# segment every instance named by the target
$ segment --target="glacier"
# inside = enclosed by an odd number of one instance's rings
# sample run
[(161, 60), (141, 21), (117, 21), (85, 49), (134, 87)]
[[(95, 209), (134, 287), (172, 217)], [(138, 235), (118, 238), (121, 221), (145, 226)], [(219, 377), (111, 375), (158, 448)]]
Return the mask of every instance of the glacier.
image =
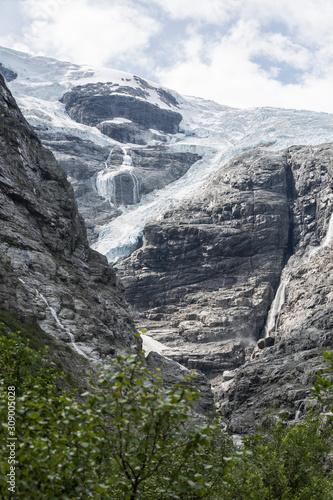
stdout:
[[(43, 57), (37, 57), (0, 47), (0, 63), (18, 74), (18, 78), (10, 82), (9, 86), (28, 121), (36, 129), (48, 130), (50, 134), (63, 134), (91, 141), (98, 145), (108, 147), (110, 151), (117, 145), (125, 152), (124, 164), (117, 170), (113, 170), (108, 163), (102, 165), (96, 181), (96, 189), (100, 196), (114, 203), (114, 178), (120, 171), (125, 172), (133, 179), (133, 204), (120, 204), (119, 209), (122, 214), (99, 229), (99, 238), (91, 247), (107, 256), (111, 265), (128, 256), (142, 244), (145, 225), (179, 203), (195, 195), (209, 178), (213, 175), (227, 162), (237, 154), (258, 146), (273, 150), (279, 150), (294, 145), (317, 145), (333, 141), (333, 114), (303, 110), (271, 108), (236, 109), (195, 97), (184, 97), (155, 83), (148, 82), (146, 100), (164, 109), (172, 109), (183, 115), (179, 133), (167, 135), (167, 142), (159, 142), (172, 151), (197, 153), (202, 157), (187, 172), (184, 176), (163, 188), (140, 197), (133, 167), (129, 160), (132, 143), (121, 144), (101, 133), (97, 128), (78, 123), (70, 118), (59, 99), (74, 86), (100, 82), (111, 82), (133, 88), (142, 88), (142, 80), (134, 75), (111, 69), (77, 65)], [(161, 97), (161, 88), (174, 97), (178, 105), (168, 104)], [(152, 145), (160, 144), (155, 137)], [(121, 117), (113, 120), (123, 121)]]

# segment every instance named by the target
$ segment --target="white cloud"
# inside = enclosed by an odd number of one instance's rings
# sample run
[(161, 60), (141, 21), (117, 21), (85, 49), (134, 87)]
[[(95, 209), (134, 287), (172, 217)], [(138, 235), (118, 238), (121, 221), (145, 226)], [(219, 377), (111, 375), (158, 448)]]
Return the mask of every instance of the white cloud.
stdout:
[(327, 43), (327, 35), (331, 40), (333, 35), (332, 31), (333, 3), (329, 0), (209, 0), (146, 0), (159, 5), (170, 16), (174, 19), (187, 19), (200, 24), (204, 22), (218, 25), (225, 24), (239, 20), (256, 20), (262, 25), (269, 25), (273, 23), (283, 23), (301, 40), (313, 43)]
[(152, 35), (156, 33), (159, 28), (159, 23), (126, 1), (119, 2), (115, 1), (111, 3), (101, 0), (93, 2), (89, 0), (72, 0), (68, 2), (64, 0), (24, 0), (24, 10), (26, 15), (30, 20), (30, 26), (25, 30), (23, 41), (34, 53), (52, 56), (61, 59), (70, 60), (77, 63), (88, 63), (102, 66), (112, 60), (140, 57), (140, 52), (146, 48)]
[(235, 5), (239, 3), (237, 0), (235, 2), (216, 0), (147, 0), (158, 5), (162, 8), (174, 19), (193, 19), (199, 22), (218, 23), (228, 20), (232, 13), (233, 7), (230, 3)]
[[(240, 21), (232, 27), (227, 35), (221, 36), (219, 41), (205, 46), (207, 56), (204, 60), (200, 55), (198, 35), (191, 35), (184, 44), (183, 53), (189, 55), (171, 68), (158, 68), (159, 79), (166, 85), (183, 93), (205, 97), (231, 106), (240, 107), (269, 106), (310, 109), (333, 112), (330, 95), (333, 82), (332, 65), (332, 55), (331, 50), (318, 48), (315, 52), (291, 40), (283, 35), (262, 32), (257, 21)], [(286, 84), (278, 80), (280, 62), (290, 66), (290, 70), (303, 70), (298, 83)], [(259, 65), (260, 57), (272, 61), (272, 67)], [(193, 50), (188, 50), (191, 45)]]
[[(1, 26), (6, 27), (6, 18), (11, 28), (1, 30), (0, 43), (24, 51), (79, 63), (110, 66), (140, 74), (186, 94), (202, 96), (232, 106), (247, 107), (264, 105), (329, 110), (333, 77), (333, 31), (331, 27), (333, 15), (333, 2), (327, 0), (91, 0), (2, 0), (0, 7)], [(18, 16), (13, 16), (10, 6), (17, 10)]]

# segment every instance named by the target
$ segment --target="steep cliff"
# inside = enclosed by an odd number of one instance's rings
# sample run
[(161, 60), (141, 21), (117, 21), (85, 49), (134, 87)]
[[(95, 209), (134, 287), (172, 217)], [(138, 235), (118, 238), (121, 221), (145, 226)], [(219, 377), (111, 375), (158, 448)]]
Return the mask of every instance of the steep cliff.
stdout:
[(50, 151), (45, 149), (22, 115), (0, 76), (0, 279), (0, 302), (8, 310), (16, 311), (22, 319), (29, 322), (37, 321), (46, 332), (67, 343), (79, 354), (90, 359), (104, 359), (114, 354), (119, 349), (127, 349), (133, 342), (134, 325), (124, 305), (122, 287), (118, 282), (114, 272), (108, 265), (106, 259), (89, 248), (84, 224), (78, 213), (72, 187)]
[(254, 346), (263, 331), (268, 309), (279, 281), (279, 277), (290, 250), (290, 171), (285, 153), (268, 153), (265, 158), (258, 148), (250, 153), (245, 153), (223, 167), (217, 175), (193, 199), (166, 213), (162, 220), (148, 224), (145, 229), (143, 247), (116, 267), (123, 277), (128, 301), (148, 320), (151, 328), (162, 324), (169, 333), (162, 332), (158, 339), (172, 348), (172, 356), (189, 366), (199, 368), (211, 377), (245, 362), (246, 346)]
[[(230, 420), (230, 429), (235, 432), (247, 432), (252, 429), (263, 419), (268, 418), (267, 409), (272, 408), (274, 413), (282, 413), (287, 420), (297, 420), (307, 409), (311, 401), (310, 389), (314, 382), (314, 373), (323, 368), (322, 352), (333, 348), (333, 152), (333, 146), (329, 144), (314, 148), (292, 148), (291, 153), (291, 167), (293, 175), (295, 191), (295, 200), (293, 204), (294, 253), (288, 261), (283, 271), (275, 298), (269, 313), (265, 334), (266, 338), (258, 344), (262, 349), (256, 347), (251, 360), (239, 369), (225, 374), (222, 378), (222, 385), (218, 384), (217, 397), (222, 413)], [(266, 340), (273, 340), (274, 345), (268, 349)]]
[(25, 116), (45, 145), (52, 150), (73, 185), (79, 208), (87, 224), (88, 238), (94, 249), (106, 255), (110, 263), (127, 256), (141, 245), (143, 227), (179, 202), (192, 197), (215, 172), (232, 157), (255, 146), (270, 143), (270, 149), (276, 151), (294, 144), (319, 144), (331, 141), (333, 134), (333, 114), (270, 108), (259, 108), (244, 110), (232, 108), (199, 98), (182, 96), (153, 82), (148, 82), (134, 75), (110, 69), (79, 65), (44, 57), (37, 57), (0, 47), (0, 63), (6, 71), (10, 88)]
[[(191, 200), (166, 213), (163, 218), (146, 226), (144, 234), (143, 247), (117, 266), (123, 277), (129, 301), (154, 333), (155, 338), (166, 344), (168, 350), (163, 352), (188, 366), (199, 368), (213, 380), (222, 411), (232, 420), (235, 431), (250, 427), (250, 418), (274, 404), (288, 409), (291, 419), (309, 391), (313, 378), (308, 374), (321, 364), (321, 354), (324, 347), (333, 346), (332, 325), (332, 256), (330, 219), (333, 208), (333, 146), (329, 144), (315, 147), (293, 147), (277, 153), (258, 148), (242, 154), (220, 169), (219, 173)], [(269, 310), (278, 289), (281, 296), (280, 279), (288, 281), (285, 302), (280, 300), (280, 310), (271, 313), (268, 330), (266, 324)], [(275, 346), (255, 349), (254, 356), (261, 356), (233, 373), (229, 372), (249, 359), (258, 339), (267, 336), (260, 346)]]
[[(290, 147), (294, 144), (324, 144), (333, 138), (333, 114), (269, 108), (238, 110), (195, 98), (186, 98), (129, 74), (80, 66), (0, 48), (0, 72), (5, 72), (28, 120), (44, 144), (52, 150), (68, 175), (87, 225), (90, 243), (116, 264), (127, 288), (127, 296), (140, 323), (149, 327), (149, 334), (165, 344), (164, 353), (189, 366), (202, 369), (213, 381), (220, 410), (229, 418), (231, 428), (237, 432), (253, 426), (275, 402), (293, 419), (305, 406), (312, 379), (310, 374), (320, 366), (322, 349), (332, 346), (331, 283), (332, 183), (332, 145)], [(113, 272), (106, 269), (102, 295), (94, 277), (105, 264), (83, 242), (82, 225), (78, 217), (66, 215), (70, 230), (62, 237), (62, 211), (53, 227), (52, 218), (29, 232), (39, 245), (48, 245), (52, 251), (51, 259), (38, 268), (44, 258), (26, 257), (13, 274), (14, 256), (8, 262), (4, 297), (11, 297), (12, 306), (58, 330), (61, 338), (71, 338), (73, 328), (81, 350), (86, 343), (101, 344), (91, 337), (96, 324), (105, 332), (105, 317), (123, 309)], [(23, 178), (20, 194), (13, 198), (15, 207), (22, 198), (21, 208), (29, 206), (26, 197), (35, 195)], [(116, 312), (106, 310), (110, 284), (117, 298)], [(46, 212), (51, 214), (55, 204), (53, 191), (45, 197)], [(70, 211), (71, 203), (56, 191), (64, 211)], [(86, 304), (93, 301), (98, 305), (98, 322)], [(54, 161), (49, 153), (41, 150), (49, 171)], [(69, 187), (61, 173), (59, 182), (69, 193)], [(7, 178), (20, 190), (13, 173)], [(24, 220), (21, 228), (33, 227), (29, 219)], [(9, 287), (11, 279), (9, 271), (16, 280), (13, 290)], [(69, 245), (67, 235), (78, 234)], [(72, 297), (79, 297), (80, 304), (73, 303)], [(116, 335), (119, 324), (110, 329)], [(134, 252), (125, 262), (118, 261)], [(107, 352), (107, 344), (102, 344), (102, 351)]]
[(91, 141), (84, 140), (68, 136), (64, 137), (60, 134), (53, 138), (48, 132), (38, 131), (38, 136), (43, 139), (43, 144), (51, 149), (55, 154), (60, 164), (68, 175), (74, 189), (80, 212), (84, 218), (87, 227), (89, 243), (95, 243), (102, 228), (122, 213), (122, 207), (139, 203), (143, 195), (162, 188), (184, 175), (192, 165), (202, 157), (189, 152), (179, 152), (171, 151), (162, 145), (143, 148), (129, 147), (124, 148), (118, 145), (108, 147), (96, 145)]

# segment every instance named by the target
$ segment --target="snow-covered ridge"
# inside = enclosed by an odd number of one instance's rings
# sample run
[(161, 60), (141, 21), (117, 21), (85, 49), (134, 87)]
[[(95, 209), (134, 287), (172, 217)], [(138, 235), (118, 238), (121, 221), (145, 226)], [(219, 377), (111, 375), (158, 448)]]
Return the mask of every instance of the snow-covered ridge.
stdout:
[(50, 58), (30, 55), (25, 53), (2, 47), (0, 47), (0, 61), (4, 67), (16, 72), (19, 77), (11, 83), (11, 89), (16, 97), (30, 96), (53, 102), (58, 100), (62, 97), (64, 93), (76, 86), (97, 83), (112, 83), (116, 86), (123, 87), (128, 87), (134, 89), (143, 89), (148, 94), (147, 99), (150, 102), (157, 105), (162, 108), (170, 109), (170, 104), (166, 104), (160, 95), (159, 90), (171, 92), (177, 101), (178, 94), (163, 88), (159, 85), (155, 83), (146, 81), (134, 75), (122, 71), (105, 68), (94, 67), (87, 65), (82, 66)]
[[(226, 107), (216, 103), (195, 97), (185, 97), (151, 82), (146, 82), (138, 77), (120, 71), (89, 66), (81, 66), (44, 57), (36, 57), (0, 47), (0, 63), (17, 73), (19, 77), (8, 84), (27, 119), (36, 129), (44, 130), (54, 136), (60, 133), (91, 141), (98, 145), (108, 147), (109, 151), (117, 144), (129, 151), (133, 144), (121, 144), (105, 135), (95, 127), (80, 124), (71, 119), (59, 99), (75, 86), (100, 82), (117, 84), (123, 88), (128, 87), (147, 93), (147, 101), (163, 109), (171, 109), (181, 114), (183, 119), (180, 125), (180, 133), (168, 136), (168, 142), (163, 144), (172, 151), (198, 153), (203, 158), (193, 165), (183, 177), (161, 189), (137, 198), (138, 203), (121, 207), (122, 215), (100, 229), (99, 241), (93, 247), (107, 256), (111, 262), (128, 255), (136, 248), (141, 239), (145, 224), (161, 214), (170, 207), (195, 194), (203, 185), (205, 181), (230, 159), (237, 154), (255, 146), (262, 145), (270, 149), (277, 150), (296, 144), (305, 145), (314, 145), (333, 141), (333, 114), (270, 108), (258, 108), (244, 110)], [(174, 97), (178, 105), (174, 106), (163, 97), (163, 91)], [(126, 123), (122, 117), (112, 119), (113, 123)], [(101, 172), (105, 167), (104, 161), (101, 165)], [(152, 144), (157, 146), (156, 136)]]

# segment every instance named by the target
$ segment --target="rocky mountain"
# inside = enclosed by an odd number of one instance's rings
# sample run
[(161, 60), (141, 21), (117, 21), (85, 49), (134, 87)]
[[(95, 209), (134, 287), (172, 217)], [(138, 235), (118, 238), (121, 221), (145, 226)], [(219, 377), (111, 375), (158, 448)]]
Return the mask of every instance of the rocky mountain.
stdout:
[(304, 407), (313, 381), (311, 374), (322, 366), (322, 349), (332, 348), (333, 288), (332, 260), (333, 254), (333, 146), (329, 144), (315, 147), (292, 147), (277, 153), (257, 148), (238, 156), (220, 169), (219, 173), (191, 200), (164, 214), (163, 219), (146, 225), (142, 247), (115, 267), (123, 277), (128, 301), (140, 312), (140, 316), (154, 333), (154, 337), (168, 347), (163, 353), (192, 368), (199, 368), (213, 381), (221, 410), (232, 422), (231, 427), (236, 433), (250, 427), (260, 414), (275, 405), (288, 411), (292, 419), (300, 406)]
[[(51, 344), (53, 356), (70, 372), (80, 377), (80, 383), (90, 376), (95, 362), (107, 363), (118, 353), (128, 353), (138, 341), (134, 335), (136, 330), (123, 297), (123, 287), (104, 256), (89, 248), (84, 222), (78, 212), (72, 186), (51, 152), (45, 149), (19, 110), (1, 75), (0, 78), (0, 300), (0, 312), (15, 312), (21, 320), (29, 324), (39, 324), (43, 330), (36, 329), (35, 337), (41, 336), (40, 343)], [(158, 368), (163, 375), (165, 385), (175, 384), (190, 372), (184, 367), (155, 353), (151, 353), (147, 358), (147, 366), (154, 371)], [(213, 395), (206, 378), (198, 373), (194, 384), (200, 389), (200, 397), (196, 404), (196, 412), (203, 413), (212, 407)], [(52, 337), (44, 339), (45, 331)]]
[(58, 340), (69, 344), (80, 356), (94, 360), (105, 360), (117, 351), (128, 349), (133, 342), (134, 325), (125, 306), (122, 286), (105, 258), (89, 248), (83, 221), (78, 212), (72, 187), (50, 151), (44, 148), (22, 115), (9, 91), (0, 77), (0, 230), (0, 303), (8, 310), (17, 312), (20, 318), (28, 322), (37, 321), (45, 331), (55, 336)]
[(244, 153), (221, 168), (217, 175), (192, 199), (165, 214), (162, 220), (150, 223), (145, 227), (143, 247), (117, 266), (125, 285), (127, 298), (148, 322), (150, 328), (164, 326), (156, 338), (172, 348), (172, 356), (189, 366), (199, 368), (211, 377), (226, 369), (234, 368), (244, 363), (248, 345), (253, 346), (262, 335), (269, 306), (273, 299), (282, 269), (292, 249), (292, 238), (290, 205), (292, 194), (291, 174), (285, 153), (267, 153), (265, 158), (259, 148), (248, 153)]
[(256, 146), (269, 143), (269, 149), (276, 151), (294, 144), (318, 144), (328, 142), (333, 138), (333, 119), (331, 114), (269, 108), (242, 110), (231, 108), (198, 98), (187, 97), (136, 76), (115, 70), (82, 66), (43, 57), (37, 57), (0, 47), (0, 61), (3, 70), (17, 76), (9, 82), (10, 88), (28, 122), (32, 125), (45, 146), (52, 150), (73, 185), (79, 209), (86, 222), (89, 240), (94, 249), (106, 255), (110, 264), (128, 256), (141, 245), (144, 226), (178, 203), (195, 195), (208, 179), (237, 154)]
[[(294, 419), (306, 408), (313, 372), (321, 366), (323, 349), (332, 347), (332, 215), (333, 200), (332, 161), (333, 116), (329, 114), (269, 108), (238, 110), (200, 99), (186, 97), (135, 76), (112, 70), (103, 70), (37, 57), (0, 48), (0, 67), (25, 115), (44, 145), (52, 151), (65, 170), (74, 189), (80, 211), (87, 225), (89, 241), (93, 248), (104, 254), (121, 277), (126, 290), (126, 297), (139, 324), (148, 327), (148, 342), (155, 350), (191, 368), (199, 368), (211, 379), (220, 411), (227, 417), (234, 433), (252, 429), (270, 407), (286, 411), (288, 419)], [(60, 321), (66, 331), (75, 325), (78, 317), (71, 315), (71, 307), (59, 305), (54, 294), (46, 295), (47, 274), (44, 289), (34, 294), (53, 322)], [(27, 274), (17, 283), (27, 292), (38, 287), (26, 281)], [(68, 258), (83, 258), (75, 241)], [(86, 349), (83, 339), (78, 348)]]

